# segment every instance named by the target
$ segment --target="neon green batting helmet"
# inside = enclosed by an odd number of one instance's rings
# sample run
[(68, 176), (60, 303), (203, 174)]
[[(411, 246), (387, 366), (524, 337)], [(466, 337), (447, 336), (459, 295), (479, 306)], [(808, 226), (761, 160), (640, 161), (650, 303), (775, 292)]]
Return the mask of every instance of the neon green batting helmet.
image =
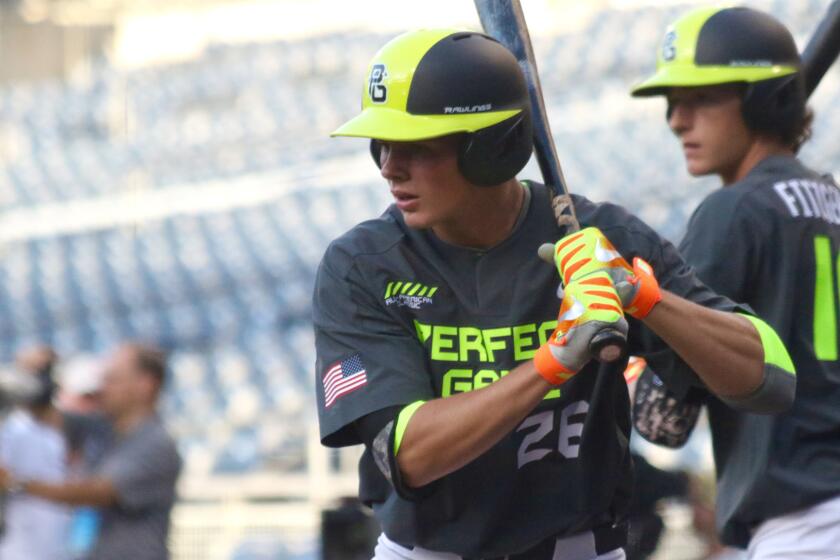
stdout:
[(663, 95), (670, 87), (689, 87), (736, 83), (755, 83), (795, 74), (799, 69), (801, 60), (793, 38), (785, 26), (769, 14), (743, 7), (703, 7), (691, 11), (674, 22), (667, 30), (658, 53), (656, 71), (654, 75), (632, 89), (633, 96)]
[(334, 131), (331, 135), (372, 138), (371, 151), (378, 165), (378, 141), (420, 141), (459, 133), (465, 135), (459, 154), (459, 168), (467, 179), (478, 185), (498, 184), (512, 178), (528, 162), (533, 146), (529, 96), (523, 73), (512, 53), (494, 39), (481, 33), (448, 29), (410, 31), (388, 42), (371, 60), (363, 89), (361, 113)]

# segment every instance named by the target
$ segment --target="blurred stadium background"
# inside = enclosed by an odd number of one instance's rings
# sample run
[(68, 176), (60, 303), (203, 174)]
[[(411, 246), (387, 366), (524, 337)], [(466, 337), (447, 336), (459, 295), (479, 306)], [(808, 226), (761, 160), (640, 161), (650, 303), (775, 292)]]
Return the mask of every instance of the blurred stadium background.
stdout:
[[(420, 26), (479, 26), (469, 0), (411, 2), (316, 0), (0, 0), (0, 360), (10, 362), (17, 351), (38, 342), (52, 344), (62, 356), (102, 352), (123, 338), (153, 339), (172, 352), (172, 375), (162, 410), (187, 462), (173, 519), (172, 550), (174, 559), (318, 558), (321, 511), (343, 496), (356, 495), (356, 450), (329, 452), (318, 445), (313, 386), (313, 345), (309, 315), (312, 278), (327, 242), (359, 221), (382, 212), (390, 199), (362, 141), (328, 139), (329, 132), (358, 109), (366, 64), (380, 45), (400, 31)], [(678, 241), (691, 210), (716, 182), (691, 180), (684, 171), (678, 144), (668, 137), (662, 100), (630, 100), (628, 87), (652, 69), (656, 46), (666, 23), (695, 2), (620, 0), (524, 0), (558, 149), (571, 188), (592, 198), (623, 203), (670, 239)], [(801, 155), (816, 168), (840, 172), (839, 105), (840, 72), (833, 68), (811, 101), (817, 115), (814, 137)], [(825, 0), (764, 0), (745, 3), (774, 13), (793, 30), (801, 48), (829, 1)], [(711, 465), (702, 429), (688, 449), (678, 453), (639, 447), (657, 465), (709, 469)], [(696, 558), (690, 537), (670, 537), (667, 558)], [(668, 517), (670, 529), (684, 529), (689, 521), (677, 510)], [(532, 161), (523, 177), (539, 175)]]

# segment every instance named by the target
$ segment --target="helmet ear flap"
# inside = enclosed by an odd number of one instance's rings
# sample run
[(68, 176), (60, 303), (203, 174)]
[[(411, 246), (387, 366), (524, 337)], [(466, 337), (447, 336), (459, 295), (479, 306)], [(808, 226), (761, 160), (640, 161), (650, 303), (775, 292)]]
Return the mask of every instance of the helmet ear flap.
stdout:
[(666, 111), (665, 115), (666, 123), (670, 123), (670, 121), (674, 111), (674, 105), (670, 98), (666, 94), (666, 103), (667, 101)]
[(804, 84), (799, 73), (779, 78), (748, 84), (743, 97), (742, 106), (742, 115), (749, 129), (757, 131), (786, 133), (782, 128), (800, 120), (805, 115), (805, 101)]
[(514, 177), (527, 164), (533, 150), (533, 132), (530, 111), (526, 109), (514, 116), (499, 123), (472, 133), (464, 140), (459, 155), (459, 170), (471, 183), (482, 186), (491, 186), (500, 184)]
[(382, 146), (380, 142), (375, 139), (371, 139), (369, 146), (370, 153), (377, 167), (381, 169), (381, 154)]

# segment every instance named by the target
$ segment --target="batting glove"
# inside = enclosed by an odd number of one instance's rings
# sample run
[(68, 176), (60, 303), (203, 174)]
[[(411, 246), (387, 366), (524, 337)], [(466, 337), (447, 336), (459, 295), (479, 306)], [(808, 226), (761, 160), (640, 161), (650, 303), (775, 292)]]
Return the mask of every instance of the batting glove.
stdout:
[(606, 330), (616, 330), (626, 337), (628, 326), (621, 308), (621, 303), (606, 272), (601, 271), (593, 273), (579, 282), (566, 284), (559, 313), (557, 326), (546, 342), (537, 351), (534, 358), (534, 363), (540, 375), (553, 385), (561, 385), (573, 377), (591, 359), (590, 344), (595, 336)]
[(555, 264), (565, 285), (582, 279), (598, 271), (606, 272), (620, 297), (625, 312), (638, 319), (644, 318), (661, 299), (661, 292), (657, 281), (649, 264), (639, 257), (634, 258), (632, 268), (599, 229), (590, 227), (567, 236), (552, 245), (546, 244), (539, 248), (540, 257)]
[(662, 299), (661, 290), (652, 268), (645, 260), (635, 256), (632, 269), (624, 261), (625, 267), (619, 268), (613, 268), (607, 271), (613, 281), (616, 290), (620, 297), (626, 313), (637, 319), (644, 319)]

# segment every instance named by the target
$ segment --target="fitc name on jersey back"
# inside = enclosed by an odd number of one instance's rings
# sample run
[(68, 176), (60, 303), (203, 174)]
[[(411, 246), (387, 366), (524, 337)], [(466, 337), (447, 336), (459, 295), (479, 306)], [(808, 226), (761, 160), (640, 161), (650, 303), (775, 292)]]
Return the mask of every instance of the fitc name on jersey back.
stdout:
[(774, 189), (786, 206), (792, 217), (819, 218), (836, 225), (840, 225), (840, 189), (835, 184), (803, 179), (792, 179), (785, 181), (779, 181), (774, 184)]

